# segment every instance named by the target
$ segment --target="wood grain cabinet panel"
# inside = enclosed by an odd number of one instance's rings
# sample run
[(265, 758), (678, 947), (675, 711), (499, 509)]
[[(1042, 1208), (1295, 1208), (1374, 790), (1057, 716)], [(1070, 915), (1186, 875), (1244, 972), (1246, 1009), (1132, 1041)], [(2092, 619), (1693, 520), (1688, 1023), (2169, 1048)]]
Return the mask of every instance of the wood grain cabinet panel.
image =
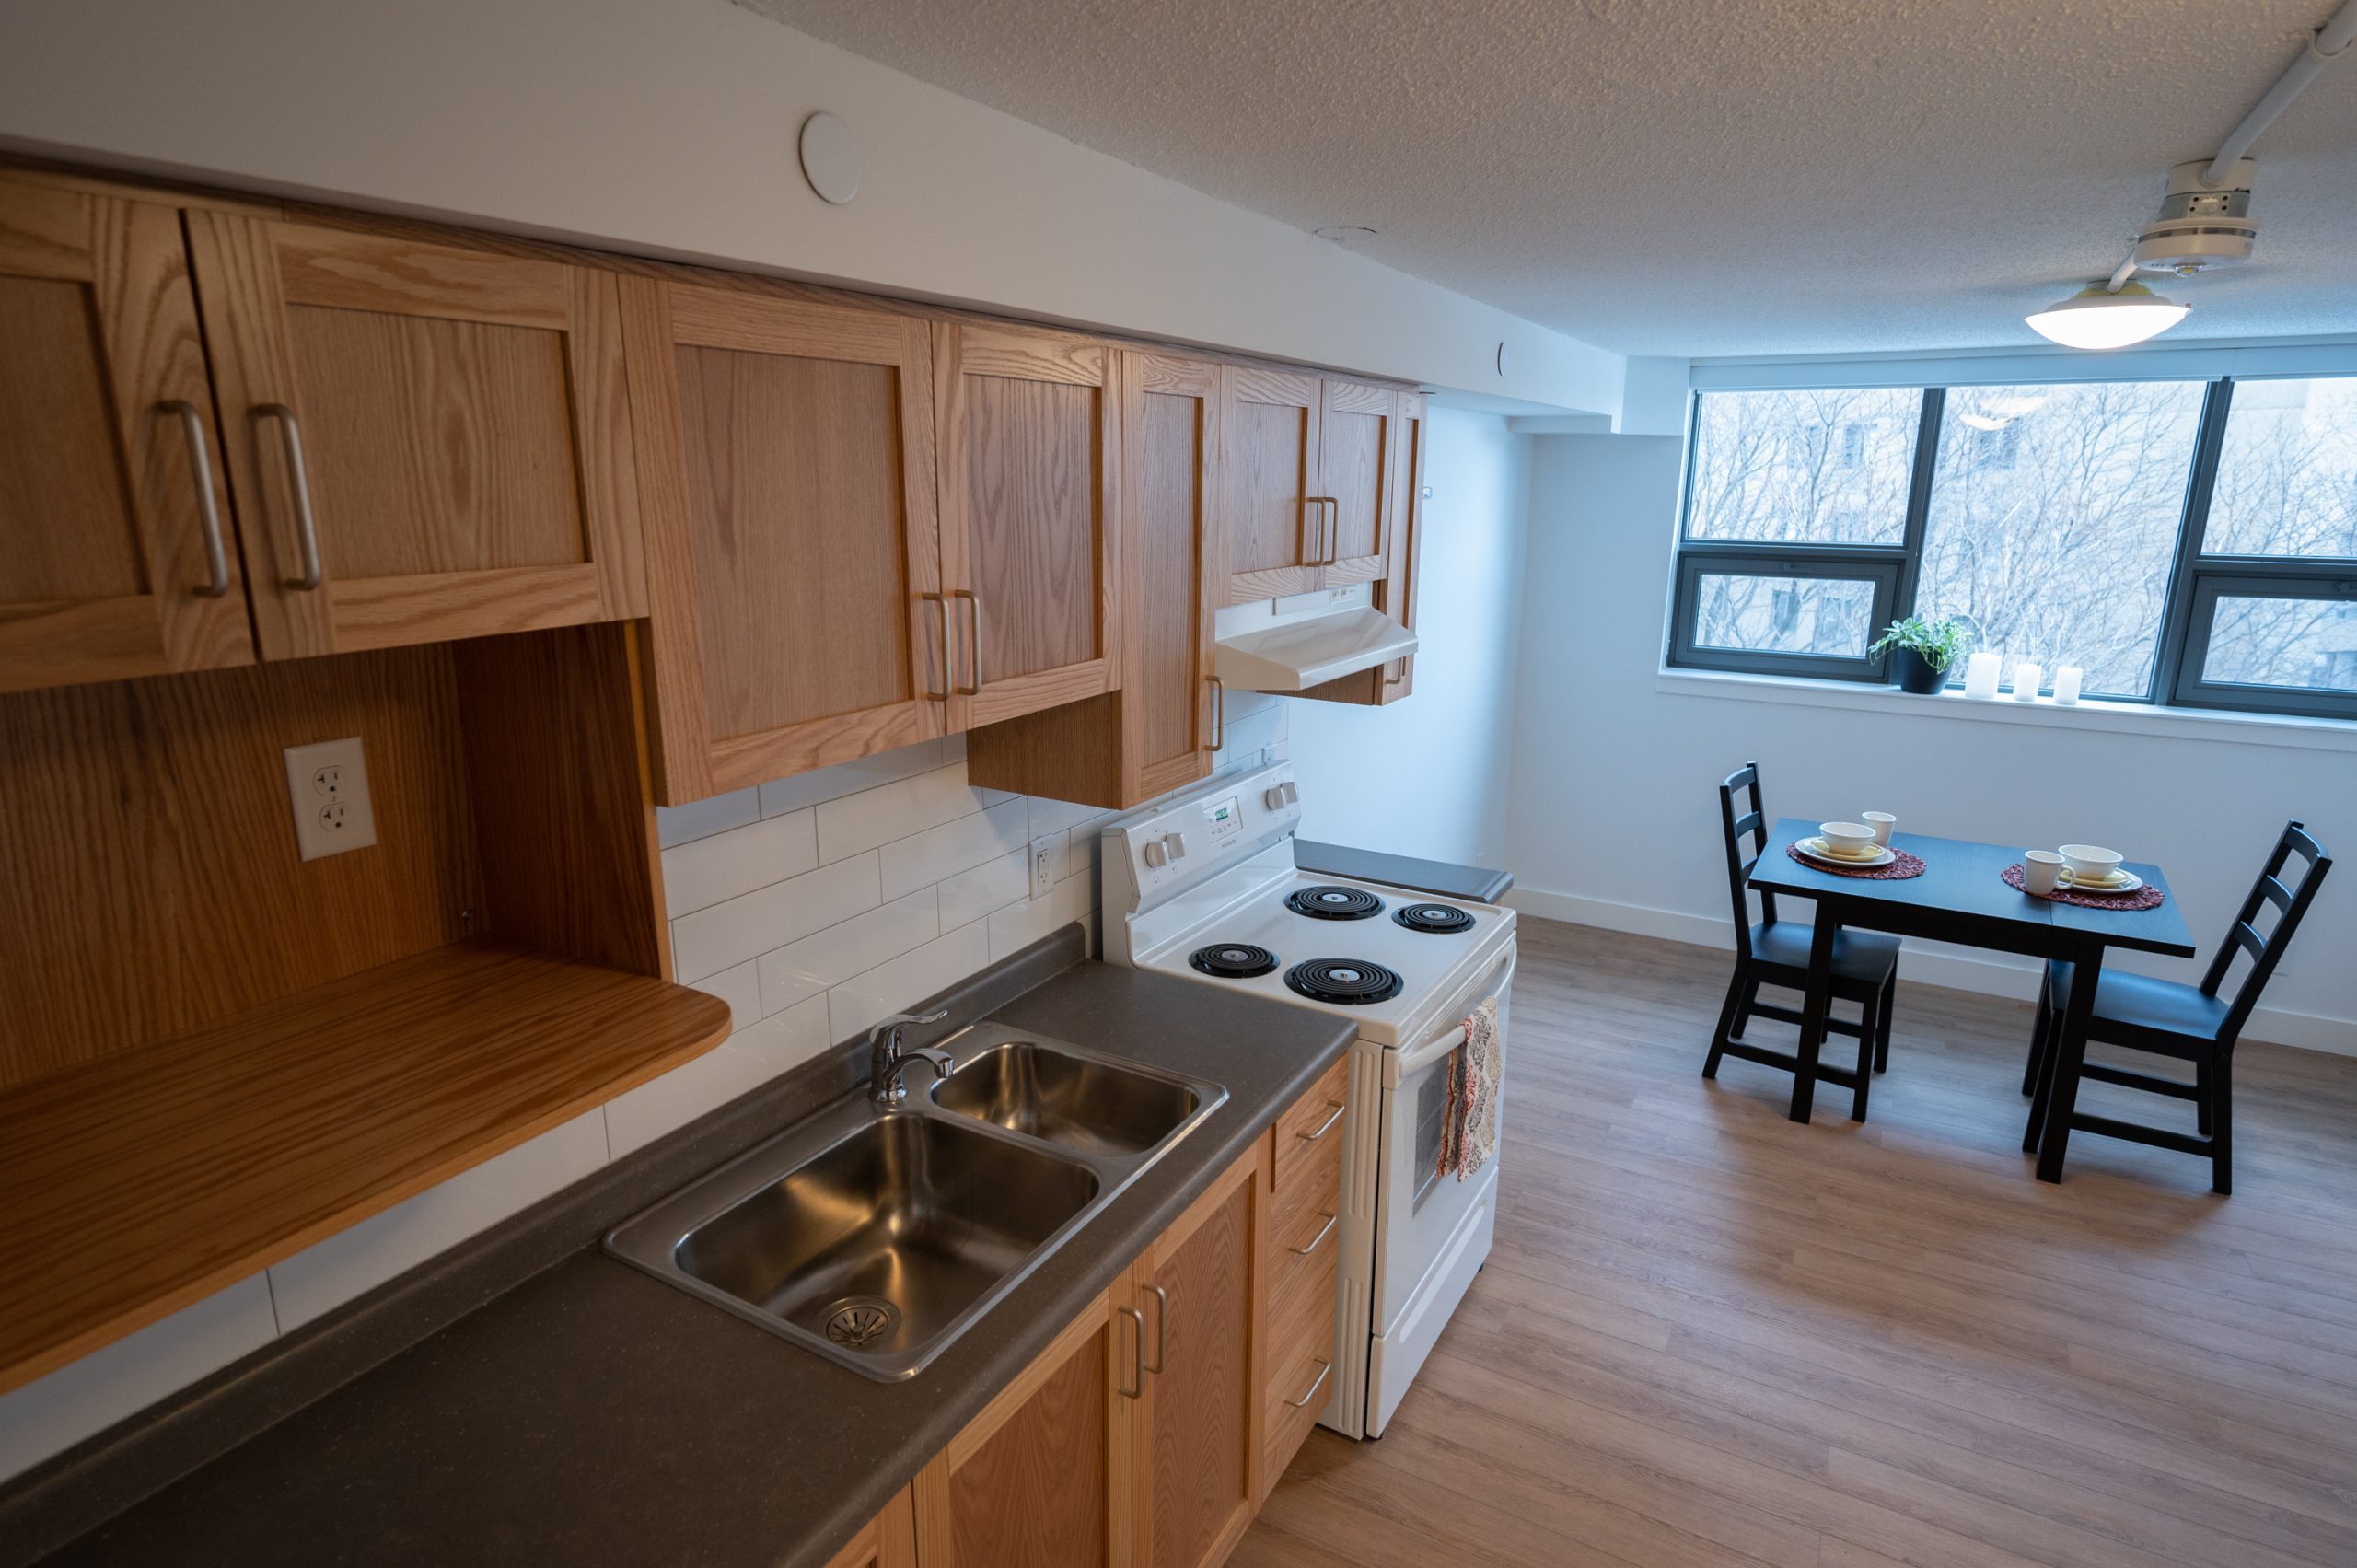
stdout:
[(1121, 458), (1116, 527), (1119, 555), (1123, 562), (1120, 691), (975, 729), (968, 740), (969, 777), (977, 784), (1116, 808), (1136, 805), (1207, 774), (1218, 740), (1219, 700), (1212, 679), (1215, 610), (1224, 599), (1225, 573), (1217, 522), (1222, 480), (1219, 366), (1182, 355), (1140, 350), (1119, 352), (1113, 366), (1120, 412)]
[(918, 1476), (915, 1486), (918, 1557), (926, 1568), (1126, 1568), (1130, 1562), (1131, 1397), (1123, 1392), (1139, 1348), (1132, 1318), (1117, 1311), (1109, 1293), (1097, 1298)]
[[(1423, 395), (1405, 391), (1387, 394), (1396, 401), (1386, 434), (1384, 550), (1377, 573), (1375, 561), (1343, 563), (1354, 571), (1364, 565), (1370, 570), (1375, 606), (1414, 631), (1420, 561), (1425, 414)], [(1414, 655), (1324, 683), (1301, 693), (1308, 699), (1381, 706), (1412, 692)]]
[(913, 1487), (904, 1489), (826, 1564), (824, 1568), (917, 1568)]
[(961, 610), (962, 654), (948, 721), (953, 729), (969, 729), (1111, 691), (1120, 682), (1118, 646), (1121, 563), (1112, 519), (1118, 466), (1111, 348), (1092, 339), (986, 323), (941, 321), (933, 328), (944, 589)]
[(218, 463), (220, 443), (178, 213), (170, 205), (0, 178), (0, 691), (250, 663), (255, 656), (246, 613), (243, 568)]
[(1310, 591), (1319, 587), (1328, 518), (1323, 505), (1313, 499), (1318, 481), (1323, 384), (1315, 376), (1232, 366), (1226, 369), (1225, 448), (1229, 490), (1225, 530), (1229, 602), (1237, 603)]
[(256, 628), (265, 657), (315, 655), (634, 617), (645, 613), (644, 575), (614, 276), (544, 257), (498, 254), (196, 207), (185, 215), (224, 424), (226, 464), (247, 541)]
[(1142, 1254), (1131, 1272), (1132, 1291), (1145, 1340), (1131, 1505), (1137, 1542), (1133, 1562), (1157, 1568), (1210, 1568), (1225, 1558), (1249, 1524), (1256, 1503), (1253, 1274), (1259, 1216), (1259, 1159), (1240, 1160)]
[(925, 322), (884, 311), (633, 277), (621, 284), (648, 552), (662, 799), (670, 805), (941, 735), (947, 721), (950, 601), (943, 596), (935, 494), (930, 336)]
[(1319, 457), (1319, 498), (1328, 517), (1320, 584), (1329, 587), (1387, 577), (1396, 504), (1388, 470), (1398, 457), (1394, 428), (1398, 395), (1390, 389), (1328, 379), (1322, 385)]

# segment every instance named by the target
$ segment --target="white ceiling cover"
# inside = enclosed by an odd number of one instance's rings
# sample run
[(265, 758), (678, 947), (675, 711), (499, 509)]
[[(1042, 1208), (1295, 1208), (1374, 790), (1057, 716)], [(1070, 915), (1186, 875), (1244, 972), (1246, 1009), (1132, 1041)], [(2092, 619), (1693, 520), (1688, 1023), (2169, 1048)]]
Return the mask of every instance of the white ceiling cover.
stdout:
[[(1363, 224), (1379, 232), (1356, 247), (1376, 259), (1618, 352), (1683, 356), (2032, 344), (2020, 318), (2114, 266), (2156, 208), (2167, 163), (2209, 154), (2335, 6), (2328, 0), (739, 0), (789, 25), (1166, 176), (1305, 228)], [(2195, 309), (2187, 338), (2357, 331), (2357, 61), (2333, 65), (2258, 145), (2258, 257), (2248, 268), (2181, 285)]]

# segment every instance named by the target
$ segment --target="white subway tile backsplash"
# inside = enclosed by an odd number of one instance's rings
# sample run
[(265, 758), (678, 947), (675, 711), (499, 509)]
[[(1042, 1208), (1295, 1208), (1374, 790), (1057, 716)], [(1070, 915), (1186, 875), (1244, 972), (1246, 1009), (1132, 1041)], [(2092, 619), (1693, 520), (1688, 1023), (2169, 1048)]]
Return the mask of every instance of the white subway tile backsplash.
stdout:
[(761, 815), (773, 816), (864, 791), (891, 781), (938, 769), (963, 757), (962, 744), (953, 754), (941, 740), (929, 740), (888, 752), (767, 783), (759, 787)]
[(281, 1332), (289, 1331), (601, 1167), (608, 1159), (606, 1125), (601, 1109), (593, 1109), (272, 1266), (268, 1272)]
[(828, 992), (831, 1034), (839, 1041), (858, 1035), (881, 1017), (900, 1011), (981, 969), (990, 962), (990, 944), (984, 922), (977, 921), (860, 974)]
[(764, 1059), (725, 1043), (654, 1080), (607, 1102), (604, 1107), (610, 1158), (620, 1158), (767, 1081), (774, 1074)]
[(749, 788), (673, 807), (657, 807), (658, 843), (667, 849), (753, 822), (761, 816), (758, 791)]
[(1028, 849), (1019, 848), (945, 879), (938, 886), (941, 924), (950, 930), (981, 917), (1026, 896), (1029, 886)]
[(725, 970), (686, 983), (722, 999), (730, 1006), (732, 1030), (741, 1030), (762, 1017), (758, 965), (749, 960)]
[(663, 851), (662, 860), (668, 911), (675, 918), (813, 869), (818, 864), (814, 814), (807, 809), (754, 822)]
[(886, 843), (878, 850), (883, 896), (890, 897), (981, 865), (1029, 842), (1024, 799), (1016, 797), (978, 812)]
[(996, 962), (1053, 931), (1075, 921), (1089, 921), (1091, 952), (1097, 947), (1097, 930), (1091, 916), (1096, 904), (1096, 889), (1092, 878), (1070, 877), (1055, 885), (1047, 895), (1012, 905), (988, 916), (988, 961)]
[(816, 808), (820, 862), (825, 863), (1019, 798), (1000, 791), (973, 787), (967, 783), (964, 761), (820, 804)]
[(773, 1076), (825, 1051), (831, 1041), (827, 1000), (821, 993), (736, 1033), (727, 1043), (728, 1048), (759, 1060)]
[(880, 900), (876, 854), (872, 850), (672, 920), (675, 974), (683, 982), (690, 982), (784, 946), (876, 906)]
[(816, 995), (834, 984), (918, 947), (940, 934), (939, 897), (934, 885), (928, 886), (763, 956), (758, 963), (763, 1013), (776, 1013)]
[(1112, 811), (1094, 806), (1052, 800), (1042, 797), (1028, 796), (1030, 822), (1030, 832), (1034, 838), (1051, 832), (1072, 829), (1082, 824), (1096, 824), (1115, 815)]
[(270, 1342), (278, 1331), (266, 1274), (258, 1272), (0, 1398), (0, 1478), (23, 1470)]

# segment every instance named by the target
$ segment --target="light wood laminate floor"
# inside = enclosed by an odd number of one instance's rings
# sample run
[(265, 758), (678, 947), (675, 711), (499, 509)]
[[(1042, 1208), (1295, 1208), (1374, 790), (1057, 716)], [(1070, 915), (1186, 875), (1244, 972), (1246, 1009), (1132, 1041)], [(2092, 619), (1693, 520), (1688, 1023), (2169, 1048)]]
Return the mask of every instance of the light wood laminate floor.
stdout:
[[(1698, 1075), (1729, 970), (1725, 954), (1525, 918), (1515, 1000), (1497, 1247), (1382, 1441), (1362, 1445), (1316, 1432), (1232, 1560), (1244, 1568), (1773, 1564), (1777, 1568), (2163, 1564), (2206, 1568), (2357, 1564), (2357, 1061), (2246, 1042), (2237, 1054), (2236, 1195), (2212, 1196), (2205, 1160), (2080, 1134), (2061, 1187), (2038, 1184), (2019, 1147), (2029, 1005), (1901, 981), (1891, 1061), (1864, 1126), (1847, 1121), (1847, 1094), (1823, 1097), (1813, 1126), (1787, 1121), (1788, 1075), (1730, 1059), (1714, 1085)], [(2082, 1108), (2188, 1121), (2191, 1107), (2088, 1084)], [(1762, 1020), (1757, 1038), (1788, 1040), (1792, 1030)]]

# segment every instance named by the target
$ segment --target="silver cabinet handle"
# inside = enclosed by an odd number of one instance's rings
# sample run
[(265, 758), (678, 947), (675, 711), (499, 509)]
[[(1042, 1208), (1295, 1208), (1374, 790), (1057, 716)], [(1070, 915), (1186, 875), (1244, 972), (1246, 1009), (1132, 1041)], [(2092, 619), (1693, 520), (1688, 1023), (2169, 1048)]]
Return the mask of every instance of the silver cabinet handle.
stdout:
[(1297, 1410), (1306, 1408), (1321, 1388), (1330, 1374), (1332, 1364), (1330, 1360), (1321, 1362), (1318, 1376), (1301, 1398), (1283, 1401), (1291, 1408)]
[(1206, 678), (1214, 693), (1214, 727), (1213, 737), (1206, 749), (1216, 752), (1225, 748), (1225, 689), (1223, 679), (1215, 676)]
[(209, 575), (207, 583), (192, 590), (197, 598), (225, 598), (230, 586), (224, 532), (218, 510), (203, 414), (192, 401), (173, 399), (159, 405), (161, 412), (177, 415), (183, 427), (200, 504), (200, 515)]
[(1314, 1132), (1295, 1133), (1297, 1137), (1306, 1143), (1314, 1143), (1321, 1140), (1341, 1118), (1347, 1109), (1346, 1104), (1333, 1105), (1331, 1113)]
[(1150, 1363), (1144, 1362), (1141, 1350), (1141, 1361), (1144, 1371), (1160, 1375), (1165, 1369), (1169, 1305), (1167, 1290), (1157, 1285), (1146, 1284), (1140, 1288), (1155, 1297), (1158, 1307), (1155, 1328), (1154, 1358)]
[(1332, 525), (1339, 525), (1339, 502), (1334, 498), (1312, 495), (1302, 498), (1305, 507), (1332, 508), (1321, 515), (1328, 520), (1319, 524), (1318, 547), (1315, 554), (1302, 563), (1306, 564), (1324, 564), (1328, 561)]
[(1144, 1322), (1143, 1314), (1133, 1307), (1122, 1307), (1116, 1310), (1133, 1321), (1135, 1335), (1132, 1351), (1131, 1382), (1119, 1384), (1118, 1390), (1123, 1396), (1134, 1399), (1142, 1397), (1144, 1370), (1143, 1352), (1144, 1334)]
[(1338, 1215), (1329, 1214), (1325, 1216), (1325, 1225), (1306, 1246), (1287, 1249), (1297, 1256), (1306, 1257), (1311, 1255), (1323, 1244), (1335, 1229), (1338, 1222)]
[(313, 511), (298, 423), (295, 412), (283, 402), (258, 405), (253, 411), (256, 417), (270, 417), (279, 422), (292, 487), (303, 572), (301, 577), (286, 580), (285, 587), (316, 591), (324, 581), (316, 522)]
[[(950, 668), (951, 659), (949, 621), (950, 614), (946, 598), (940, 593), (923, 592), (916, 596), (919, 599), (932, 603), (938, 611), (940, 633), (940, 650), (945, 685), (954, 685)], [(925, 701), (946, 702), (949, 691), (935, 691), (928, 689), (922, 693)]]
[(982, 603), (979, 595), (970, 590), (956, 589), (947, 591), (946, 598), (965, 599), (970, 606), (970, 624), (969, 668), (970, 685), (963, 687), (953, 684), (952, 690), (956, 694), (971, 696), (980, 694), (984, 680), (981, 653), (982, 633)]
[(1404, 657), (1398, 661), (1398, 667), (1399, 673), (1396, 676), (1387, 674), (1383, 683), (1387, 688), (1399, 685), (1404, 682), (1407, 659)]
[(1327, 536), (1327, 551), (1321, 564), (1333, 564), (1339, 560), (1339, 534), (1340, 508), (1339, 498), (1326, 498), (1326, 505), (1330, 508)]

